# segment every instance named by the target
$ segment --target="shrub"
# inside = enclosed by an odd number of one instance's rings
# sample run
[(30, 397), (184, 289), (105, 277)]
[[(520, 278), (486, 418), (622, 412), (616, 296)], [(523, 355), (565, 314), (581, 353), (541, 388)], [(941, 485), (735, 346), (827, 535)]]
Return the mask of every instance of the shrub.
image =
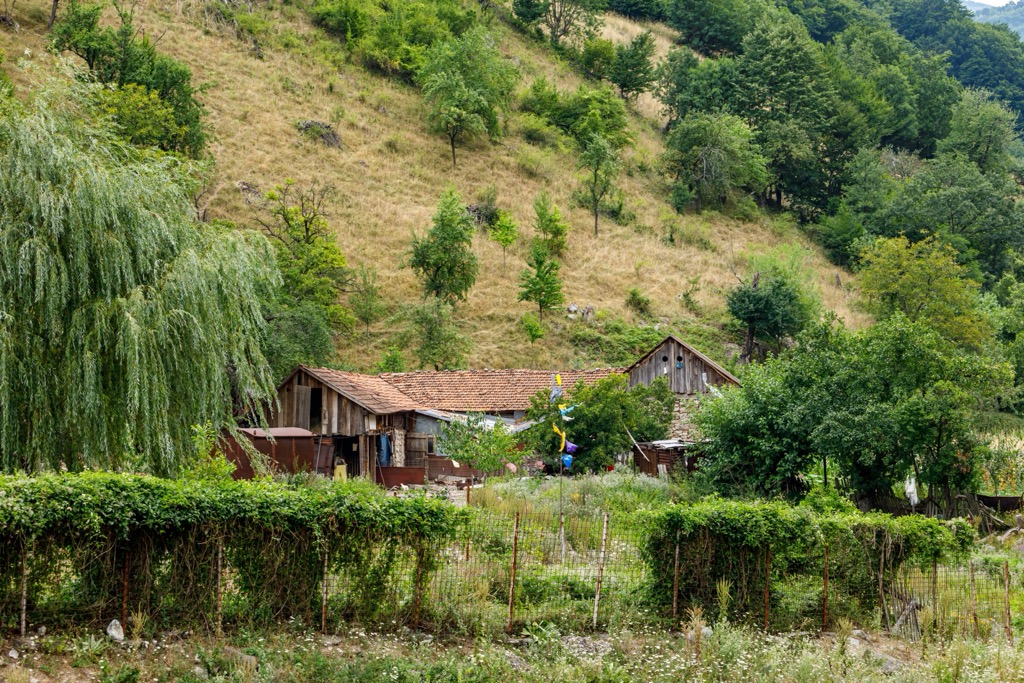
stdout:
[(365, 0), (318, 0), (312, 7), (311, 12), (314, 23), (324, 28), (330, 33), (348, 43), (352, 43), (360, 39), (368, 33), (374, 20), (379, 18), (381, 13), (378, 7), (372, 3)]
[(642, 293), (639, 289), (634, 287), (629, 290), (625, 302), (625, 307), (644, 319), (652, 316), (651, 299)]

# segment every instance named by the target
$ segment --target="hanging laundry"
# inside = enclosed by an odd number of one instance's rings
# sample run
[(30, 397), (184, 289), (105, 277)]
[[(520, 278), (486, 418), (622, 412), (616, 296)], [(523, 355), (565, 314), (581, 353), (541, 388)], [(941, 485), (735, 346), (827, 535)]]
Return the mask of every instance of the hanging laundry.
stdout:
[(572, 456), (566, 454), (562, 456), (561, 460), (563, 465), (566, 469), (570, 469), (572, 465), (573, 461)]
[(377, 461), (379, 466), (386, 467), (391, 466), (391, 444), (387, 434), (382, 433), (378, 435), (378, 444)]
[(552, 383), (552, 387), (549, 399), (550, 403), (555, 403), (562, 395), (562, 382), (560, 374), (553, 374)]
[(567, 441), (565, 447), (565, 452), (570, 454), (574, 454), (578, 449), (578, 445)]
[(561, 437), (561, 441), (559, 449), (559, 452), (563, 452), (566, 447), (566, 436), (565, 432), (558, 428), (558, 426), (554, 423), (552, 423), (553, 431)]

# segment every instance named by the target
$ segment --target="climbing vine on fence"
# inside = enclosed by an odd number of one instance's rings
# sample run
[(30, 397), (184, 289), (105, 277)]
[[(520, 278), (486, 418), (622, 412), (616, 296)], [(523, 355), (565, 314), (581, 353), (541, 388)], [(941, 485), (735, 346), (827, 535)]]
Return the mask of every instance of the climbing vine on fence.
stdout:
[(843, 584), (844, 592), (855, 597), (864, 611), (870, 610), (879, 596), (879, 577), (890, 576), (906, 563), (923, 567), (960, 559), (970, 550), (976, 537), (973, 528), (963, 520), (945, 522), (919, 516), (895, 517), (883, 514), (865, 514), (849, 511), (817, 511), (809, 506), (792, 506), (778, 502), (746, 502), (711, 499), (691, 505), (673, 505), (648, 514), (649, 535), (643, 553), (648, 566), (650, 597), (664, 608), (673, 603), (678, 617), (679, 601), (713, 610), (719, 600), (718, 582), (728, 580), (735, 611), (760, 614), (767, 593), (765, 586), (774, 580), (792, 581), (802, 576), (819, 578), (824, 574), (825, 548), (828, 548), (833, 581)]
[(293, 617), (319, 623), (323, 574), (350, 576), (352, 589), (336, 607), (347, 616), (368, 619), (409, 615), (414, 606), (384, 599), (392, 594), (397, 562), (410, 558), (417, 564), (418, 588), (434, 569), (441, 544), (454, 534), (464, 514), (447, 504), (427, 497), (389, 498), (374, 487), (360, 483), (295, 486), (267, 481), (166, 480), (147, 476), (105, 473), (0, 477), (0, 546), (11, 549), (0, 556), (0, 614), (10, 624), (24, 593), (29, 614), (41, 611), (73, 621), (108, 619), (139, 610), (164, 623), (220, 625), (222, 619), (259, 624)]

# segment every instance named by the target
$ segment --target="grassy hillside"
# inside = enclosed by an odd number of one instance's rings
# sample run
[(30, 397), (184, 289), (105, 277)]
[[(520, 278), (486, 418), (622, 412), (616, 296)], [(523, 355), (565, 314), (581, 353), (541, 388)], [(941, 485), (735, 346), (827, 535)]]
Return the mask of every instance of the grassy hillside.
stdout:
[[(826, 306), (857, 326), (864, 317), (854, 309), (848, 274), (839, 274), (788, 218), (759, 218), (749, 223), (715, 214), (677, 216), (666, 200), (668, 192), (655, 166), (663, 148), (658, 104), (645, 94), (630, 117), (636, 145), (628, 151), (621, 183), (636, 220), (627, 227), (602, 218), (601, 235), (594, 239), (587, 211), (569, 206), (576, 183), (575, 156), (569, 152), (533, 146), (522, 139), (518, 114), (507, 117), (508, 134), (497, 143), (471, 142), (460, 148), (458, 169), (452, 169), (445, 139), (428, 132), (418, 89), (371, 73), (348, 59), (338, 43), (310, 24), (303, 9), (291, 4), (270, 3), (253, 9), (264, 60), (254, 54), (251, 38), (241, 40), (233, 27), (215, 22), (202, 0), (163, 1), (138, 6), (135, 23), (157, 39), (159, 49), (186, 62), (206, 89), (202, 96), (213, 136), (214, 179), (203, 200), (210, 216), (250, 225), (253, 213), (240, 184), (265, 190), (289, 178), (332, 185), (339, 191), (329, 215), (349, 264), (375, 264), (394, 316), (367, 335), (360, 333), (339, 340), (338, 362), (368, 368), (405, 325), (399, 307), (418, 300), (421, 291), (410, 270), (402, 268), (412, 231), (425, 231), (441, 191), (451, 182), (469, 203), (489, 184), (498, 188), (498, 204), (516, 216), (526, 238), (510, 249), (507, 269), (502, 268), (501, 248), (479, 235), (474, 246), (481, 259), (481, 275), (458, 315), (474, 344), (468, 363), (474, 367), (544, 366), (595, 363), (596, 357), (582, 357), (569, 341), (573, 323), (556, 315), (547, 336), (531, 348), (517, 322), (532, 306), (516, 302), (516, 281), (532, 230), (532, 200), (546, 188), (573, 225), (563, 271), (567, 302), (595, 306), (600, 316), (630, 318), (623, 304), (628, 290), (636, 286), (652, 299), (657, 324), (689, 336), (714, 355), (724, 356), (723, 294), (744, 270), (747, 256), (779, 245), (800, 244), (812, 251), (806, 264)], [(0, 29), (0, 46), (10, 57), (5, 67), (23, 95), (54, 65), (46, 50), (47, 0), (20, 0), (13, 11), (21, 30)], [(582, 78), (543, 44), (525, 38), (494, 18), (491, 27), (504, 52), (519, 62), (525, 88), (538, 76), (547, 76), (563, 89), (576, 87)], [(307, 118), (336, 123), (343, 146), (331, 149), (298, 133), (296, 123)], [(644, 28), (619, 17), (609, 17), (605, 26), (605, 36), (623, 42)], [(699, 312), (686, 311), (679, 298), (693, 281)], [(667, 52), (673, 34), (660, 25), (656, 31), (659, 54)], [(671, 228), (678, 237), (674, 246), (662, 241)], [(35, 68), (20, 68), (13, 63), (27, 56)]]

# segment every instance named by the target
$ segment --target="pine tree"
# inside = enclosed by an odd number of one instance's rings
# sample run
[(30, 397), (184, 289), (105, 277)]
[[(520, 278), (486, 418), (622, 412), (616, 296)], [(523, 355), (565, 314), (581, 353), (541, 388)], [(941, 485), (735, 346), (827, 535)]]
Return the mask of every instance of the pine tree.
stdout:
[(538, 320), (542, 322), (544, 312), (553, 309), (565, 301), (562, 291), (562, 285), (559, 275), (560, 264), (557, 260), (553, 259), (543, 241), (536, 240), (532, 247), (530, 256), (527, 261), (528, 268), (523, 270), (520, 275), (520, 291), (518, 295), (518, 300), (532, 302), (538, 304)]

